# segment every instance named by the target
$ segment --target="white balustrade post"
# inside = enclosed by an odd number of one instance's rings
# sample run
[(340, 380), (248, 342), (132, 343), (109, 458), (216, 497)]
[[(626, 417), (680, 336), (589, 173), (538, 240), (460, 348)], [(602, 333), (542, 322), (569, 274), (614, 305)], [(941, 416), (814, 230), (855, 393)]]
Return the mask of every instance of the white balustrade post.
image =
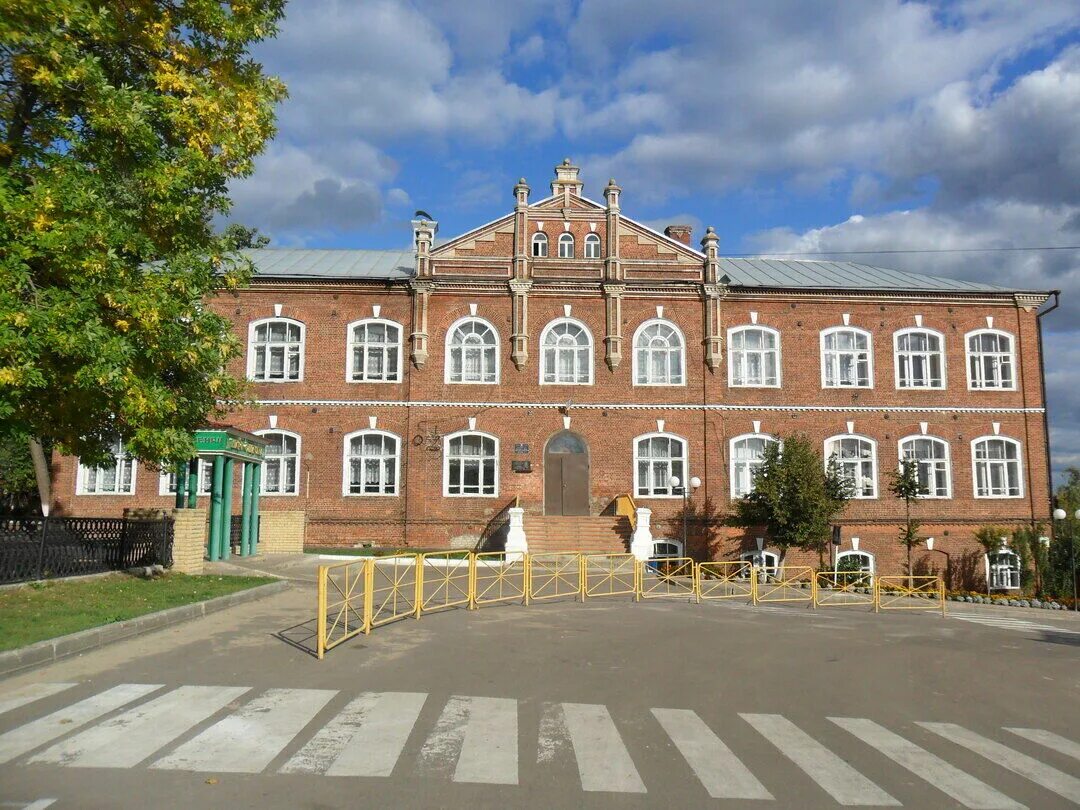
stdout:
[(648, 560), (653, 554), (653, 539), (650, 528), (651, 510), (647, 508), (639, 507), (636, 510), (636, 527), (632, 536), (630, 550), (636, 559), (640, 561)]
[(528, 551), (527, 540), (524, 528), (524, 508), (515, 507), (508, 510), (509, 518), (509, 527), (505, 547), (506, 559), (521, 559)]

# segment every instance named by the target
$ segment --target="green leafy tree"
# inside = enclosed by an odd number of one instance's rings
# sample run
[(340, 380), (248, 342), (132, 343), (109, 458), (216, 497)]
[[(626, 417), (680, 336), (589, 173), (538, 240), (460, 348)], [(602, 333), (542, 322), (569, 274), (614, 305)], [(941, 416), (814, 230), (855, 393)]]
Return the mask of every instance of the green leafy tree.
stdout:
[[(999, 526), (987, 525), (977, 529), (973, 536), (983, 549), (988, 559), (1003, 548), (1004, 540), (1009, 534), (1007, 530)], [(991, 588), (990, 577), (986, 576), (986, 592), (989, 597)]]
[(223, 231), (221, 235), (231, 250), (252, 249), (261, 249), (269, 244), (270, 238), (260, 233), (258, 228), (245, 226), (239, 223), (230, 223)]
[(275, 35), (285, 0), (130, 0), (124, 3), (95, 0), (7, 0), (0, 16), (0, 433), (29, 436), (40, 480), (46, 473), (42, 442), (97, 463), (107, 460), (109, 439), (119, 434), (134, 454), (154, 464), (179, 460), (192, 454), (191, 431), (244, 390), (224, 369), (240, 349), (227, 321), (203, 305), (206, 298), (243, 282), (251, 264), (232, 250), (236, 236), (214, 234), (212, 219), (228, 212), (227, 182), (246, 175), (274, 131), (274, 109), (286, 91), (249, 56), (250, 45)]
[(782, 440), (782, 448), (773, 442), (767, 446), (763, 461), (755, 473), (753, 490), (735, 503), (729, 521), (731, 525), (750, 529), (764, 527), (772, 543), (780, 549), (781, 566), (790, 548), (817, 552), (820, 566), (831, 536), (831, 525), (843, 510), (850, 495), (850, 483), (839, 474), (833, 462), (827, 467), (811, 442), (803, 435), (793, 435)]
[(893, 472), (889, 488), (893, 495), (905, 503), (905, 524), (900, 528), (899, 541), (906, 548), (908, 583), (908, 588), (912, 587), (913, 564), (912, 559), (913, 548), (920, 543), (919, 531), (922, 523), (912, 517), (912, 506), (920, 496), (926, 494), (927, 490), (919, 480), (917, 462), (910, 459), (903, 459), (899, 469)]
[(1045, 573), (1047, 569), (1047, 547), (1043, 544), (1042, 539), (1045, 535), (1045, 525), (1037, 524), (1017, 526), (1013, 532), (1013, 541), (1012, 545), (1020, 557), (1021, 571), (1021, 585), (1026, 591), (1033, 583), (1035, 594), (1040, 597), (1045, 593)]
[(1074, 578), (1080, 575), (1080, 524), (1073, 515), (1080, 507), (1080, 469), (1071, 467), (1066, 470), (1067, 479), (1055, 492), (1055, 506), (1064, 510), (1067, 516), (1063, 521), (1054, 521), (1053, 539), (1048, 550), (1045, 580), (1045, 589), (1052, 595), (1059, 598), (1072, 599)]
[(0, 436), (0, 513), (15, 514), (25, 513), (32, 505), (35, 486), (35, 476), (30, 453), (25, 436)]

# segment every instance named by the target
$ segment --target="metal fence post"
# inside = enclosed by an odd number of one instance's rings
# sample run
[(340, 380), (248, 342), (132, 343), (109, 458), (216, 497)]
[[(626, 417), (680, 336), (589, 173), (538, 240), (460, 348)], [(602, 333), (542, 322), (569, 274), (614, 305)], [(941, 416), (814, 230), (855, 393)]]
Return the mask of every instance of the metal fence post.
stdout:
[(41, 538), (39, 544), (39, 548), (36, 569), (36, 579), (40, 580), (43, 579), (44, 548), (46, 542), (47, 530), (49, 519), (48, 514), (43, 517), (41, 532)]
[(421, 608), (423, 600), (424, 590), (423, 584), (424, 554), (419, 554), (415, 556), (414, 593), (414, 618), (419, 620), (421, 616)]
[(327, 598), (327, 589), (326, 585), (327, 573), (327, 566), (321, 565), (318, 570), (318, 577), (317, 581), (318, 595), (317, 636), (317, 656), (319, 660), (323, 659), (326, 650)]

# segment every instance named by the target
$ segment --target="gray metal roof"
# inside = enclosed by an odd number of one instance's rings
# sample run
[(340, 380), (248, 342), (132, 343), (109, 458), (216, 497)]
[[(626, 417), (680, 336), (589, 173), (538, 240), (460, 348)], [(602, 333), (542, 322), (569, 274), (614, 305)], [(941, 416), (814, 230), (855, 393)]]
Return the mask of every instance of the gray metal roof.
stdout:
[[(926, 275), (856, 263), (778, 258), (722, 258), (720, 271), (729, 277), (731, 286), (757, 288), (830, 289), (865, 290), (908, 290), (962, 292), (1011, 292), (1010, 288), (994, 285)], [(254, 262), (257, 276), (265, 278), (356, 279), (392, 280), (410, 278), (414, 272), (414, 255), (411, 250), (399, 251), (344, 249), (287, 249), (265, 248), (244, 251)]]

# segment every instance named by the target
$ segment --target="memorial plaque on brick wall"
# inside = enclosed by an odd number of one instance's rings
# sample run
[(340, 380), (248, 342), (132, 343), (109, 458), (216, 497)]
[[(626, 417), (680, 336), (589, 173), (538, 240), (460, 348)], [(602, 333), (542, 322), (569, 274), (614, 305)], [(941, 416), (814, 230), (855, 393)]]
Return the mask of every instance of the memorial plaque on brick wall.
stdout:
[(529, 445), (526, 443), (515, 443), (514, 448), (514, 453), (519, 454), (527, 454), (529, 451)]
[(527, 460), (514, 460), (511, 462), (512, 466), (512, 471), (516, 473), (527, 473), (531, 472), (531, 462)]

